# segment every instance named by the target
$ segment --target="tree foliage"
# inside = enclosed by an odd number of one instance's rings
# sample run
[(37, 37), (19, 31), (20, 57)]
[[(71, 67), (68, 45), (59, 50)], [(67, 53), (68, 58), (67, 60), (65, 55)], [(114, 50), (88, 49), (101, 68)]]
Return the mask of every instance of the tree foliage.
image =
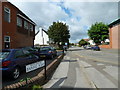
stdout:
[(48, 34), (49, 38), (50, 38), (55, 42), (53, 43), (58, 43), (58, 45), (61, 41), (62, 44), (66, 42), (70, 43), (69, 42), (70, 34), (69, 33), (68, 26), (65, 24), (61, 22), (53, 22), (53, 23), (50, 27), (49, 25)]
[(81, 46), (88, 45), (90, 43), (88, 42), (83, 39), (82, 38), (79, 42), (80, 47)]
[(108, 32), (109, 34), (108, 26), (105, 24), (101, 22), (100, 23), (96, 22), (96, 23), (92, 25), (88, 31), (88, 34), (91, 39), (97, 44), (100, 44), (101, 42), (102, 41), (106, 41), (104, 40), (109, 38)]

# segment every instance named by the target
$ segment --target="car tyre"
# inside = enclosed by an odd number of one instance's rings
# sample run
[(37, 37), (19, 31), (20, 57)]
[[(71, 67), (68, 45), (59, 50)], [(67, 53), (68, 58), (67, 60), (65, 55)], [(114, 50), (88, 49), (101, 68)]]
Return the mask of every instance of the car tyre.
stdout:
[(15, 79), (19, 78), (20, 74), (20, 70), (17, 66), (13, 71), (12, 74), (12, 78)]
[(50, 59), (53, 59), (54, 57), (55, 56), (51, 55)]

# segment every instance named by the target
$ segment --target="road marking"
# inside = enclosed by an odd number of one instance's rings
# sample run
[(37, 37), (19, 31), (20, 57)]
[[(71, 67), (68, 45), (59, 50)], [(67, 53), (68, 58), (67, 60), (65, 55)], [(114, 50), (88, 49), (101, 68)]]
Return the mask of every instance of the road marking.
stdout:
[(112, 64), (116, 65), (120, 65), (120, 63), (113, 62), (109, 61), (101, 60), (95, 59), (88, 57), (85, 56), (85, 57), (78, 54), (74, 54), (80, 57), (83, 57), (87, 59), (93, 60), (99, 62), (109, 63)]
[(69, 60), (71, 58), (67, 56), (64, 57), (65, 60)]
[(93, 66), (83, 61), (79, 61), (85, 66), (83, 67), (88, 67)]
[(82, 68), (76, 68), (76, 76), (77, 80), (76, 78), (76, 83), (74, 88), (91, 88), (90, 84), (88, 83), (81, 69)]
[[(106, 66), (106, 68), (102, 70), (104, 70), (105, 71), (117, 80), (118, 80), (118, 67), (112, 66)], [(111, 72), (112, 70), (112, 74)]]
[(86, 70), (90, 78), (95, 84), (95, 86), (96, 84), (98, 88), (119, 88), (107, 78), (101, 73), (97, 70), (94, 68), (86, 68)]
[(103, 65), (105, 64), (99, 63), (96, 65)]
[(90, 84), (91, 88), (95, 88), (97, 90), (97, 88), (93, 81), (91, 81), (86, 71), (86, 68), (85, 70), (83, 63), (82, 65), (80, 61), (77, 62), (79, 62), (79, 66), (80, 66), (83, 73), (88, 83)]

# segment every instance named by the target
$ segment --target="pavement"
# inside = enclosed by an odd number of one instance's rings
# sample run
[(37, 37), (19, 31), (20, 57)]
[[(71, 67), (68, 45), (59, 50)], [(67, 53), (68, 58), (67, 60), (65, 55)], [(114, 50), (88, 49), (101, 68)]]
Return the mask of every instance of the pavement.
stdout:
[[(113, 65), (109, 63), (111, 61), (107, 61), (107, 63), (102, 61), (100, 60), (97, 61), (94, 57), (93, 59), (94, 53), (98, 58), (99, 59), (103, 59), (103, 58), (107, 60), (107, 57), (100, 58), (102, 57), (99, 56), (97, 56), (103, 54), (112, 56), (108, 58), (114, 57), (114, 59), (113, 60), (117, 58), (116, 56), (117, 52), (116, 50), (112, 50), (102, 49), (102, 52), (86, 51), (84, 51), (80, 48), (75, 48), (75, 49), (68, 51), (67, 51), (65, 56), (62, 61), (59, 65), (52, 77), (49, 81), (49, 82), (44, 85), (43, 84), (43, 88), (77, 88), (87, 88), (87, 90), (88, 90), (88, 88), (92, 89), (101, 88), (117, 88), (118, 86), (118, 69), (117, 65)], [(86, 59), (84, 56), (80, 56), (82, 54), (84, 55), (86, 52), (88, 56)], [(88, 57), (91, 56), (93, 57)], [(78, 54), (79, 52), (79, 55)], [(99, 62), (100, 61), (102, 62)]]

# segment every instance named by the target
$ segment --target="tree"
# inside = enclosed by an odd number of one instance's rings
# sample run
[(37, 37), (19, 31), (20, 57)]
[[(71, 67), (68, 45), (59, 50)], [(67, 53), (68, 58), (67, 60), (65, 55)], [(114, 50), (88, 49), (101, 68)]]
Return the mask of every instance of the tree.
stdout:
[(82, 38), (79, 42), (80, 47), (81, 46), (88, 45), (90, 43), (88, 42), (83, 39)]
[(101, 40), (102, 41), (104, 42), (106, 38), (107, 40), (109, 37), (108, 32), (109, 34), (108, 26), (105, 24), (101, 22), (99, 23), (97, 22), (93, 25), (92, 25), (88, 31), (88, 34), (91, 39), (97, 44), (101, 44)]
[(61, 42), (63, 46), (66, 42), (69, 43), (70, 34), (69, 33), (68, 26), (67, 25), (62, 23), (63, 22), (53, 22), (53, 23), (50, 27), (49, 25), (48, 34), (49, 38), (51, 38), (54, 42), (55, 43), (59, 44), (57, 45), (60, 46), (60, 42)]

